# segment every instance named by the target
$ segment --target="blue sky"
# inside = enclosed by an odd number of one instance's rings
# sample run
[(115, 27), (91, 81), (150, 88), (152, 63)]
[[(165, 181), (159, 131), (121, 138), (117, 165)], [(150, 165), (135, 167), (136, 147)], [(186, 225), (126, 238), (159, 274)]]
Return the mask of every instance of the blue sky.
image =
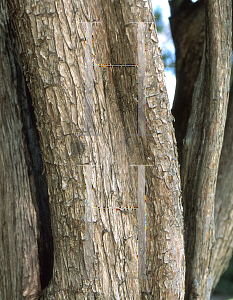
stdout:
[[(163, 48), (168, 48), (172, 51), (175, 52), (174, 46), (172, 41), (173, 40), (166, 37), (169, 35), (168, 30), (170, 33), (170, 26), (168, 18), (170, 17), (170, 7), (168, 1), (169, 0), (151, 0), (152, 5), (153, 9), (158, 6), (160, 6), (162, 10), (163, 18), (164, 23), (167, 28), (166, 29), (166, 34), (160, 34), (158, 35), (160, 48), (163, 50)], [(170, 108), (172, 105), (174, 97), (176, 83), (176, 79), (175, 75), (171, 72), (166, 71), (165, 74), (165, 79), (169, 100), (170, 104)], [(192, 2), (196, 2), (198, 0), (192, 0)]]
[[(170, 32), (170, 26), (168, 18), (170, 17), (170, 7), (167, 0), (151, 0), (152, 5), (153, 9), (158, 6), (160, 6), (162, 10), (164, 23), (167, 28), (166, 29), (167, 33)], [(176, 81), (175, 75), (171, 72), (166, 71), (165, 74), (165, 79), (169, 100), (170, 104), (170, 108), (172, 105), (175, 91)], [(158, 35), (159, 41), (159, 45), (163, 52), (163, 48), (168, 48), (174, 52), (175, 50), (172, 41), (172, 39), (167, 38), (168, 34), (160, 34)]]

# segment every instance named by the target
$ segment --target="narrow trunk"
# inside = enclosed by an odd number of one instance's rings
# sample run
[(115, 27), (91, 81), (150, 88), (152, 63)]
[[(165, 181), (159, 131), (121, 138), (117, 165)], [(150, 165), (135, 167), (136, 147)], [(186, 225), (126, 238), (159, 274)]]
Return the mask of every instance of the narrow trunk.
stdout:
[[(37, 294), (40, 288), (40, 278), (38, 256), (38, 247), (37, 242), (38, 234), (35, 201), (35, 186), (33, 180), (33, 175), (30, 174), (27, 164), (29, 157), (25, 138), (23, 132), (23, 124), (19, 102), (26, 96), (26, 88), (25, 83), (20, 76), (17, 69), (18, 63), (14, 48), (15, 44), (10, 29), (8, 17), (8, 12), (5, 0), (0, 3), (0, 80), (1, 84), (0, 93), (0, 203), (0, 230), (1, 234), (0, 251), (0, 299), (29, 299)], [(22, 94), (17, 94), (19, 87)]]
[[(203, 201), (199, 201), (199, 204), (190, 202), (190, 195), (200, 200), (194, 182), (195, 175), (199, 184), (201, 177), (200, 172), (200, 167), (194, 168), (190, 164), (192, 171), (188, 175), (187, 161), (183, 160), (182, 153), (187, 142), (185, 138), (189, 121), (189, 128), (193, 125), (194, 135), (188, 137), (190, 146), (196, 154), (196, 158), (199, 162), (198, 167), (206, 161), (198, 157), (205, 147), (213, 146), (215, 141), (211, 139), (200, 146), (201, 142), (206, 139), (206, 130), (210, 119), (207, 114), (211, 111), (211, 101), (201, 100), (205, 94), (203, 89), (200, 88), (200, 80), (195, 84), (203, 53), (204, 40), (210, 40), (209, 47), (204, 54), (204, 57), (206, 66), (212, 62), (211, 70), (216, 70), (215, 74), (221, 80), (225, 76), (229, 76), (230, 59), (231, 55), (230, 50), (230, 45), (226, 39), (231, 43), (231, 38), (232, 32), (228, 29), (232, 26), (225, 13), (231, 14), (231, 6), (227, 6), (226, 10), (221, 11), (223, 17), (227, 22), (227, 33), (225, 33), (226, 23), (221, 26), (222, 36), (217, 34), (217, 37), (211, 39), (213, 32), (218, 30), (217, 25), (213, 22), (211, 26), (206, 24), (209, 29), (205, 31), (205, 11), (209, 12), (208, 8), (205, 10), (204, 1), (201, 0), (185, 7), (183, 5), (177, 10), (172, 9), (172, 16), (170, 20), (172, 33), (176, 49), (176, 66), (177, 84), (175, 98), (172, 111), (175, 117), (175, 125), (181, 171), (184, 182), (191, 189), (183, 199), (186, 204), (184, 208), (191, 209), (186, 214), (187, 236), (189, 239), (186, 244), (194, 251), (195, 239), (201, 239), (199, 234), (195, 233), (195, 229), (191, 228), (192, 224), (198, 228), (198, 222), (195, 217), (197, 211), (202, 210)], [(208, 291), (213, 290), (217, 283), (221, 275), (226, 268), (231, 257), (233, 239), (230, 213), (232, 204), (232, 188), (231, 179), (232, 157), (231, 153), (232, 129), (232, 102), (230, 97), (224, 136), (224, 141), (218, 170), (215, 203), (211, 204), (212, 208), (211, 217), (215, 230), (215, 239), (211, 252), (212, 257), (210, 265), (206, 264), (203, 273), (209, 272), (210, 281)], [(206, 290), (206, 280), (200, 279), (193, 273), (192, 266), (192, 255), (186, 255), (187, 268), (186, 283), (189, 291), (187, 291), (188, 297), (194, 297), (190, 291), (190, 283), (188, 284), (188, 277), (194, 281), (193, 293), (198, 296), (202, 294), (201, 289)], [(225, 49), (224, 45), (218, 46), (220, 50), (215, 52), (210, 56), (208, 54), (216, 45), (215, 41), (219, 44), (224, 43), (228, 46)], [(191, 111), (199, 120), (192, 125), (193, 119), (189, 120)], [(212, 84), (209, 90), (213, 87), (219, 87), (220, 94), (222, 83)], [(208, 84), (212, 81), (207, 76), (203, 78), (203, 82)], [(211, 179), (213, 167), (206, 175)], [(217, 55), (221, 51), (222, 55), (221, 60), (217, 59)], [(225, 80), (225, 89), (228, 90), (229, 84)], [(171, 4), (174, 8), (177, 1), (173, 0)], [(224, 66), (226, 58), (229, 58), (226, 67)], [(226, 113), (221, 110), (219, 114), (223, 116)], [(203, 220), (199, 223), (204, 225), (206, 217), (204, 217), (204, 223)], [(188, 184), (186, 175), (191, 178)], [(196, 94), (192, 101), (193, 93), (194, 89)], [(216, 140), (221, 143), (222, 136)], [(200, 252), (198, 250), (195, 255), (200, 256)], [(215, 12), (222, 7), (220, 6), (214, 10)], [(198, 137), (202, 131), (203, 135), (201, 138)], [(191, 161), (191, 157), (185, 157), (187, 159)], [(214, 215), (212, 209), (215, 204)], [(222, 103), (215, 100), (214, 103)], [(210, 59), (205, 59), (208, 55)], [(214, 120), (210, 121), (214, 125)], [(213, 178), (215, 184), (217, 180)], [(211, 154), (212, 158), (216, 155)], [(207, 193), (204, 198), (207, 199)]]
[(182, 186), (184, 206), (186, 265), (186, 292), (185, 299), (196, 299), (198, 296), (201, 299), (209, 299), (213, 284), (213, 277), (212, 270), (214, 262), (213, 257), (216, 251), (215, 244), (214, 203), (219, 162), (223, 139), (229, 94), (229, 85), (231, 66), (232, 36), (232, 1), (207, 1), (205, 3), (205, 37), (204, 50), (199, 75), (194, 87), (192, 103), (192, 108), (184, 141), (182, 162), (181, 166)]

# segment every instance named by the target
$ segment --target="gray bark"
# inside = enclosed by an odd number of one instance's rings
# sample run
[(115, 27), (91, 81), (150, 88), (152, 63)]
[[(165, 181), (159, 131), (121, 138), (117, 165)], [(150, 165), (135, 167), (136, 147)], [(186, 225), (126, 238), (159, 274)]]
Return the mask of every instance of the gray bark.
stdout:
[[(25, 88), (15, 91), (15, 98), (9, 96), (7, 114), (16, 116), (12, 128), (15, 138), (9, 133), (0, 135), (3, 144), (16, 143), (23, 153), (20, 157), (23, 173), (17, 178), (16, 186), (26, 190), (21, 210), (28, 222), (17, 223), (24, 227), (29, 221), (31, 230), (27, 235), (27, 227), (17, 236), (31, 251), (26, 264), (18, 254), (7, 253), (8, 245), (2, 247), (5, 257), (15, 256), (8, 265), (2, 260), (3, 270), (13, 269), (15, 265), (26, 267), (20, 276), (26, 272), (31, 275), (25, 281), (18, 281), (17, 294), (12, 295), (8, 287), (19, 275), (18, 268), (12, 276), (8, 271), (7, 282), (3, 288), (5, 298), (21, 299), (24, 292), (24, 297), (41, 296), (40, 280), (45, 269), (42, 265), (47, 252), (51, 271), (53, 251), (53, 273), (49, 285), (43, 292), (42, 299), (209, 299), (211, 291), (219, 276), (216, 268), (225, 254), (226, 258), (220, 270), (224, 268), (231, 251), (231, 226), (224, 231), (223, 222), (227, 215), (224, 189), (230, 194), (230, 174), (224, 166), (227, 154), (231, 146), (227, 141), (231, 136), (230, 123), (226, 126), (225, 141), (218, 171), (227, 111), (232, 42), (231, 1), (205, 1), (205, 13), (201, 0), (194, 6), (200, 13), (198, 21), (205, 26), (205, 33), (188, 57), (190, 48), (184, 46), (190, 34), (193, 40), (204, 29), (190, 30), (197, 20), (191, 10), (190, 0), (179, 3), (173, 25), (177, 28), (178, 12), (181, 7), (183, 16), (190, 16), (186, 21), (189, 34), (180, 34), (183, 39), (179, 46), (177, 71), (188, 75), (187, 69), (182, 67), (190, 63), (195, 70), (185, 82), (191, 104), (186, 100), (184, 130), (176, 136), (180, 145), (184, 136), (184, 146), (180, 148), (180, 158), (184, 213), (181, 200), (180, 174), (175, 135), (164, 80), (164, 71), (150, 1), (134, 0), (50, 1), (8, 0), (9, 13), (17, 39), (13, 52), (15, 57), (14, 62), (2, 65), (2, 80), (5, 86), (11, 84), (7, 90), (14, 91), (10, 75), (16, 60), (19, 65), (21, 59), (29, 90), (28, 96)], [(30, 97), (33, 104), (41, 146), (30, 146), (39, 140), (35, 132), (30, 136), (22, 103), (30, 103)], [(14, 172), (6, 166), (14, 164), (7, 148), (1, 147), (3, 176), (7, 179)], [(48, 191), (54, 249), (49, 241), (49, 221), (43, 229), (41, 216), (50, 216), (47, 208), (41, 208), (46, 202), (46, 189)], [(2, 8), (1, 46), (6, 40), (8, 11)], [(42, 172), (35, 162), (39, 156), (41, 150), (48, 185), (43, 181)], [(8, 204), (4, 207), (4, 201), (2, 207), (3, 220), (11, 217)], [(18, 240), (9, 234), (14, 230), (8, 220), (8, 234), (4, 240), (11, 238), (9, 244)], [(3, 88), (1, 104), (3, 113), (0, 120), (5, 120), (5, 93)], [(44, 202), (38, 198), (40, 184), (43, 191)], [(11, 181), (7, 180), (12, 198), (14, 190)], [(146, 207), (146, 229), (142, 224)], [(200, 54), (195, 64), (190, 57)], [(223, 232), (229, 237), (222, 243)], [(13, 34), (9, 32), (9, 40), (13, 41)], [(219, 176), (215, 200), (216, 183), (219, 171)], [(1, 184), (2, 189), (5, 198), (5, 185)], [(21, 129), (27, 127), (25, 136)], [(185, 223), (185, 233), (183, 229), (183, 214)], [(176, 31), (182, 33), (182, 25)], [(34, 166), (30, 177), (30, 165)], [(197, 79), (194, 90), (191, 86)], [(14, 110), (19, 105), (19, 114)], [(176, 97), (182, 89), (181, 83)], [(144, 199), (146, 189), (146, 204)]]
[[(178, 144), (179, 158), (181, 165), (181, 172), (186, 234), (186, 299), (192, 299), (196, 297), (207, 299), (217, 283), (221, 275), (226, 268), (232, 253), (232, 240), (230, 215), (232, 199), (231, 194), (232, 187), (231, 180), (231, 167), (232, 163), (231, 154), (231, 100), (228, 109), (226, 126), (223, 134), (227, 108), (231, 60), (232, 26), (231, 17), (232, 11), (231, 2), (212, 2), (215, 6), (214, 13), (208, 2), (200, 1), (182, 10), (171, 17), (171, 26), (176, 48), (176, 70), (178, 79), (174, 104), (172, 111), (176, 120), (175, 125)], [(208, 167), (205, 153), (209, 153), (210, 162), (214, 163)], [(209, 235), (207, 239), (203, 239), (204, 228)], [(208, 182), (209, 189), (203, 194), (203, 189)], [(204, 40), (207, 45), (203, 54)], [(210, 256), (209, 260), (205, 253), (205, 249)], [(211, 128), (212, 132), (208, 138), (208, 132)], [(218, 168), (219, 155), (221, 151), (221, 157)], [(223, 136), (224, 140), (222, 152), (221, 150)], [(202, 210), (206, 204), (208, 209)], [(195, 80), (199, 71), (198, 81)], [(202, 60), (201, 70), (200, 68), (201, 56)], [(204, 253), (202, 257), (199, 253)]]
[[(0, 93), (0, 221), (0, 230), (1, 234), (0, 251), (0, 299), (31, 299), (31, 297), (37, 295), (40, 288), (40, 278), (38, 256), (38, 246), (37, 241), (38, 235), (35, 202), (35, 185), (33, 181), (33, 177), (29, 175), (27, 163), (29, 156), (27, 152), (26, 142), (22, 130), (23, 126), (21, 114), (21, 108), (19, 104), (19, 96), (23, 102), (23, 99), (26, 95), (25, 82), (18, 78), (17, 69), (17, 62), (14, 52), (14, 45), (13, 41), (9, 36), (9, 28), (8, 11), (4, 0), (0, 5), (0, 80), (1, 84)], [(20, 82), (21, 96), (17, 94)]]
[[(132, 2), (108, 1), (75, 2), (67, 1), (42, 1), (37, 3), (10, 1), (15, 27), (21, 42), (22, 50), (22, 58), (31, 95), (33, 100), (41, 142), (41, 147), (47, 176), (54, 246), (54, 264), (52, 281), (44, 295), (44, 299), (84, 299), (93, 295), (98, 299), (120, 298), (125, 299), (136, 299), (152, 297), (154, 299), (182, 299), (184, 294), (184, 258), (182, 209), (180, 199), (180, 185), (178, 163), (171, 117), (164, 81), (163, 69), (153, 16), (149, 2), (145, 1)], [(135, 65), (137, 61), (137, 21), (153, 22), (145, 25), (147, 48), (146, 56), (147, 136), (137, 136), (137, 69), (131, 66), (123, 67), (108, 67), (94, 66), (93, 99), (93, 121), (95, 135), (85, 134), (85, 27), (82, 22), (98, 21), (102, 22), (93, 24), (93, 60), (94, 64), (120, 65)], [(137, 207), (137, 168), (132, 164), (143, 165), (154, 165), (154, 167), (146, 167), (147, 211), (147, 229), (146, 279), (134, 279), (137, 275), (137, 210), (115, 210), (116, 207)], [(86, 239), (84, 211), (86, 197), (84, 171), (84, 164), (93, 164), (93, 175), (92, 207), (99, 207), (93, 211), (93, 240), (94, 264), (92, 278), (87, 280), (88, 255), (85, 250)], [(114, 207), (105, 211), (103, 207)]]

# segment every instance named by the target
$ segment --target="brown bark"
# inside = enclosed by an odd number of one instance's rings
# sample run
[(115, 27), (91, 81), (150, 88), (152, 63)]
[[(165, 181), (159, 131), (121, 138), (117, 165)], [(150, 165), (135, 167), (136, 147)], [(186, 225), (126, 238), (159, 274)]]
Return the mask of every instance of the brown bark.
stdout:
[(213, 286), (214, 288), (218, 282), (221, 275), (227, 268), (229, 261), (232, 256), (233, 241), (232, 236), (232, 211), (233, 207), (232, 170), (232, 165), (233, 160), (232, 153), (232, 149), (233, 133), (232, 128), (233, 94), (233, 90), (231, 86), (231, 88), (225, 129), (224, 136), (224, 140), (219, 165), (217, 184), (216, 188), (215, 203), (215, 236), (216, 240), (215, 251), (213, 255), (213, 261), (214, 261), (212, 270)]
[(214, 201), (219, 161), (222, 145), (229, 93), (228, 94), (230, 75), (232, 41), (231, 43), (232, 27), (231, 19), (232, 11), (231, 1), (205, 1), (205, 28), (205, 42), (200, 71), (194, 87), (192, 102), (192, 108), (184, 141), (182, 162), (181, 165), (182, 187), (184, 207), (185, 235), (186, 271), (186, 290), (185, 299), (209, 299), (213, 284), (214, 274), (212, 270), (214, 262), (213, 257), (216, 251), (215, 244)]
[[(39, 132), (41, 149), (47, 177), (54, 246), (54, 262), (52, 279), (42, 299), (183, 299), (185, 294), (185, 299), (209, 299), (211, 291), (225, 267), (232, 251), (231, 200), (231, 120), (232, 102), (229, 103), (224, 142), (223, 137), (227, 107), (232, 45), (231, 1), (199, 1), (194, 4), (187, 0), (177, 2), (171, 22), (177, 57), (177, 88), (173, 110), (176, 120), (175, 126), (180, 160), (186, 234), (183, 233), (183, 214), (180, 196), (180, 181), (175, 140), (164, 80), (163, 66), (151, 9), (149, 2), (140, 0), (44, 1), (36, 2), (12, 0), (8, 3), (18, 40), (17, 44), (7, 18), (7, 12), (4, 1), (1, 10), (1, 54), (3, 62), (0, 70), (3, 84), (1, 92), (1, 145), (11, 145), (1, 148), (1, 190), (2, 196), (1, 214), (3, 238), (1, 263), (3, 272), (8, 272), (7, 278), (2, 277), (1, 298), (14, 299), (29, 298), (40, 291), (40, 275), (42, 288), (48, 284), (52, 263), (52, 245), (49, 230), (49, 212), (46, 206), (46, 185), (42, 173), (37, 135), (30, 107), (31, 95)], [(142, 211), (145, 205), (137, 199), (143, 196), (146, 188), (146, 267), (142, 265), (145, 246), (140, 244), (145, 233)], [(25, 260), (12, 243), (20, 241), (27, 248)], [(20, 54), (30, 93), (26, 88), (20, 69)], [(147, 128), (145, 137), (144, 106), (140, 99), (146, 98), (146, 114)], [(146, 34), (146, 60), (143, 54), (144, 48), (144, 27)], [(186, 276), (184, 262), (184, 240), (186, 249)], [(142, 279), (137, 278), (137, 265), (140, 274), (147, 275)], [(137, 238), (141, 248), (137, 260)], [(146, 187), (143, 173), (146, 164)], [(128, 207), (141, 207), (140, 211), (133, 210)], [(146, 91), (137, 91), (146, 84)], [(17, 226), (23, 226), (22, 232), (18, 232)], [(93, 27), (93, 46), (90, 44)], [(137, 99), (139, 120), (137, 125)], [(146, 81), (143, 74), (146, 66)], [(24, 201), (19, 197), (25, 193)], [(17, 285), (12, 292), (10, 286)], [(20, 221), (21, 214), (26, 221)], [(15, 185), (19, 192), (15, 194)], [(17, 237), (9, 233), (15, 232)]]
[[(2, 1), (0, 5), (0, 81), (1, 85), (0, 92), (0, 221), (1, 219), (0, 228), (1, 235), (0, 250), (0, 299), (30, 299), (37, 294), (40, 287), (40, 278), (38, 256), (38, 246), (37, 241), (38, 235), (35, 202), (35, 188), (33, 177), (28, 170), (27, 161), (29, 158), (25, 138), (22, 131), (23, 126), (21, 113), (20, 100), (26, 97), (26, 86), (19, 73), (17, 67), (19, 63), (14, 50), (15, 44), (9, 24), (6, 2)], [(20, 90), (22, 94), (16, 94)]]
[[(154, 21), (150, 5), (148, 1), (66, 1), (41, 1), (35, 4), (28, 1), (11, 1), (12, 14), (17, 34), (21, 42), (22, 50), (21, 55), (34, 105), (48, 185), (54, 246), (54, 265), (52, 281), (44, 295), (44, 299), (84, 299), (89, 296), (98, 299), (122, 298), (126, 299), (184, 299), (184, 263), (182, 207), (180, 201), (180, 185), (178, 164), (171, 117), (164, 81), (163, 66), (154, 23), (146, 24), (147, 42), (146, 62), (147, 132), (150, 136), (137, 136), (137, 69), (133, 67), (94, 67), (93, 126), (96, 135), (85, 135), (85, 25), (77, 22), (101, 21), (93, 25), (93, 60), (95, 64), (137, 64), (137, 21)], [(115, 207), (137, 207), (137, 168), (131, 164), (144, 165), (154, 164), (154, 167), (147, 167), (147, 251), (146, 271), (147, 279), (140, 280), (136, 279), (137, 265), (136, 249), (137, 245), (137, 211), (115, 210)], [(91, 190), (89, 186), (85, 189), (85, 168), (79, 165), (93, 164), (93, 204), (98, 208), (93, 213), (94, 251), (94, 268), (92, 274), (96, 279), (86, 279), (88, 262), (85, 250), (85, 198)], [(103, 207), (114, 207), (113, 210), (104, 210)]]
[[(203, 52), (204, 38), (205, 34), (204, 29), (205, 24), (204, 19), (204, 1), (199, 1), (188, 8), (177, 12), (171, 18), (171, 25), (172, 33), (176, 49), (176, 68), (177, 82), (176, 93), (172, 111), (176, 119), (175, 125), (179, 156), (179, 160), (181, 164), (181, 173), (185, 176), (187, 170), (182, 164), (182, 159), (183, 143), (187, 128), (188, 122), (194, 101), (192, 103), (192, 98), (195, 80), (200, 68), (200, 63)], [(218, 172), (215, 200), (215, 212), (214, 217), (215, 235), (216, 243), (212, 251), (212, 268), (210, 270), (212, 281), (212, 290), (214, 289), (221, 275), (226, 268), (231, 257), (232, 249), (232, 230), (230, 213), (232, 204), (231, 189), (232, 191), (231, 177), (231, 166), (232, 162), (231, 155), (231, 124), (232, 106), (231, 99), (228, 108), (227, 118), (224, 136), (224, 140)], [(205, 281), (201, 281), (198, 288), (200, 291), (205, 284)], [(231, 32), (229, 32), (227, 37), (231, 39)], [(215, 56), (211, 61), (217, 63)], [(227, 51), (230, 58), (229, 46), (228, 46)], [(200, 98), (195, 98), (200, 104)], [(189, 198), (187, 200), (183, 197), (184, 201), (190, 201)], [(194, 143), (192, 140), (191, 144), (193, 148)], [(211, 32), (209, 30), (207, 40)], [(221, 78), (221, 72), (217, 75)], [(191, 245), (194, 240), (191, 238)], [(232, 10), (228, 6), (228, 11)], [(193, 185), (193, 180), (189, 183)], [(221, 40), (222, 36), (217, 39)], [(193, 211), (193, 216), (196, 214)]]

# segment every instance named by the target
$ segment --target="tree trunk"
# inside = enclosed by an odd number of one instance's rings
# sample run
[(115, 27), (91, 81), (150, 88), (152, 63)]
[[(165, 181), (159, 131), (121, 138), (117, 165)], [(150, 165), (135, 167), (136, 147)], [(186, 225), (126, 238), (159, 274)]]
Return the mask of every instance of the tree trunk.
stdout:
[[(229, 87), (232, 45), (232, 1), (199, 1), (171, 17), (171, 26), (176, 48), (177, 63), (176, 67), (178, 79), (173, 111), (176, 120), (175, 124), (181, 168), (181, 175), (184, 209), (186, 268), (186, 286), (185, 299), (209, 299), (211, 292), (216, 285), (231, 256), (232, 250), (231, 218), (229, 214), (231, 210), (233, 200), (231, 196), (231, 155), (231, 103), (229, 107), (222, 154), (221, 152), (229, 94)], [(199, 53), (203, 53), (201, 62)], [(220, 154), (221, 153), (220, 166), (218, 170)], [(226, 169), (226, 160), (229, 165)]]
[(0, 299), (31, 299), (31, 296), (36, 296), (40, 287), (40, 282), (38, 256), (38, 246), (37, 241), (38, 235), (35, 202), (35, 185), (28, 169), (27, 162), (29, 158), (25, 138), (22, 131), (23, 125), (19, 101), (23, 102), (26, 95), (26, 87), (25, 83), (22, 79), (18, 66), (18, 62), (14, 52), (14, 41), (8, 26), (9, 22), (8, 17), (8, 13), (5, 1), (0, 4), (0, 80), (1, 84), (0, 93), (0, 187), (0, 217), (1, 221), (0, 226), (1, 233), (0, 254), (1, 273), (0, 278)]
[[(38, 3), (10, 1), (15, 28), (21, 42), (22, 51), (21, 55), (35, 111), (41, 143), (41, 149), (47, 176), (54, 247), (54, 264), (51, 282), (44, 295), (44, 299), (110, 299), (184, 299), (184, 265), (183, 222), (180, 189), (179, 171), (172, 122), (164, 80), (163, 68), (152, 11), (149, 3), (144, 1), (123, 3), (119, 1), (103, 1), (79, 2), (64, 1), (50, 2), (42, 1)], [(146, 77), (145, 95), (148, 99), (146, 110), (147, 126), (146, 133), (143, 127), (143, 122), (139, 122), (137, 133), (137, 78), (143, 88)], [(137, 196), (144, 197), (145, 168), (146, 170), (146, 220), (147, 224), (146, 239), (146, 269), (144, 265), (143, 240), (143, 202)], [(137, 53), (137, 45), (143, 50), (146, 36), (146, 60)], [(91, 33), (93, 29), (93, 67), (90, 63)], [(139, 121), (143, 118), (143, 105), (139, 104)], [(137, 238), (139, 245), (139, 256), (137, 260)]]
[[(15, 0), (1, 3), (1, 57), (11, 62), (2, 64), (1, 116), (2, 128), (0, 135), (1, 145), (11, 145), (1, 148), (1, 175), (2, 213), (2, 268), (8, 276), (2, 282), (1, 295), (3, 299), (30, 299), (36, 295), (42, 299), (207, 299), (229, 259), (232, 247), (231, 227), (225, 226), (224, 220), (231, 220), (231, 203), (227, 210), (227, 195), (231, 198), (231, 167), (225, 168), (232, 160), (228, 154), (231, 148), (231, 120), (227, 120), (224, 141), (224, 129), (227, 111), (232, 42), (232, 8), (230, 0), (171, 1), (172, 14), (171, 23), (177, 58), (177, 89), (173, 110), (176, 120), (175, 124), (179, 155), (179, 166), (175, 134), (164, 79), (164, 70), (150, 1), (146, 0), (76, 0), (41, 1)], [(25, 251), (14, 246), (19, 241)], [(23, 79), (21, 63), (27, 83)], [(231, 101), (227, 118), (231, 115)], [(181, 202), (181, 185), (183, 197)]]

